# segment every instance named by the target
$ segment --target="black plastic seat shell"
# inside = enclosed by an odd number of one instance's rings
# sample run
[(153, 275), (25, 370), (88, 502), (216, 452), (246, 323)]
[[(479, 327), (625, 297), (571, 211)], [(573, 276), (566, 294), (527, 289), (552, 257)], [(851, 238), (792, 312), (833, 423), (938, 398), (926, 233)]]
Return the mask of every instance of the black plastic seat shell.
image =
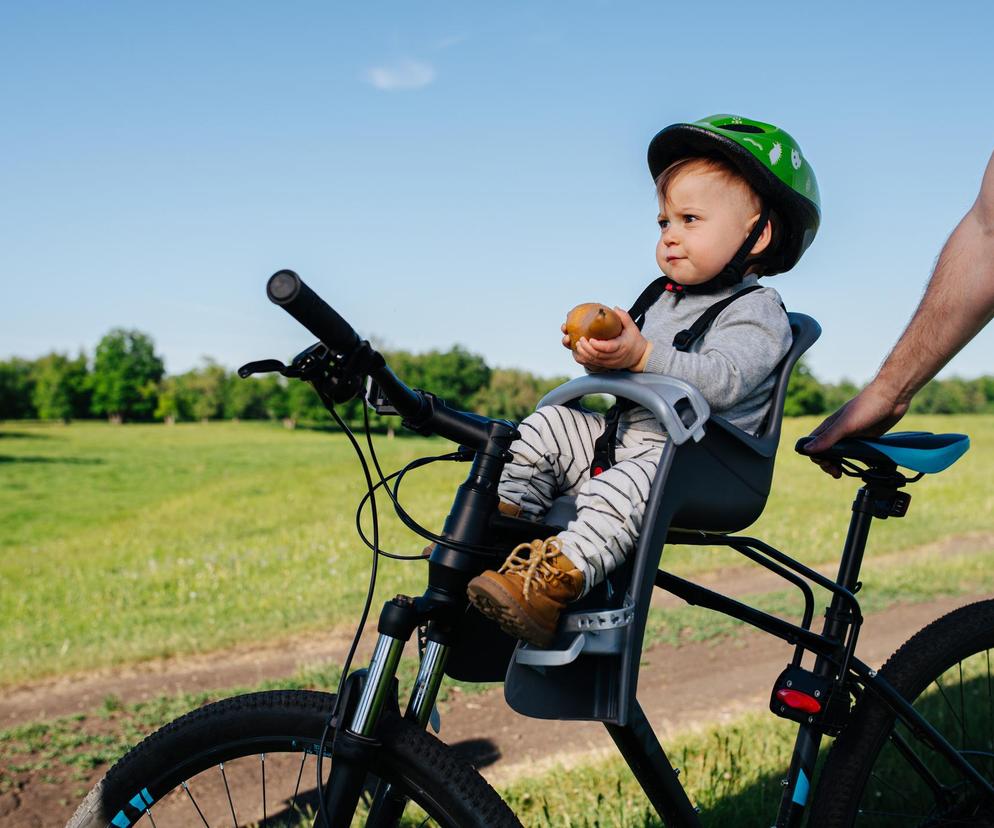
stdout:
[[(717, 416), (708, 416), (701, 435), (695, 419), (685, 424), (687, 408), (679, 398), (693, 400), (697, 390), (671, 385), (675, 392), (662, 402), (670, 412), (669, 422), (681, 421), (665, 444), (649, 496), (637, 549), (599, 595), (606, 603), (578, 608), (576, 615), (632, 606), (631, 622), (611, 633), (609, 649), (599, 640), (596, 651), (587, 651), (570, 627), (568, 613), (545, 662), (540, 651), (519, 643), (515, 653), (528, 653), (521, 662), (512, 657), (505, 680), (505, 699), (516, 712), (537, 718), (597, 720), (625, 726), (633, 709), (649, 602), (664, 544), (672, 528), (728, 533), (741, 531), (761, 515), (770, 491), (788, 381), (794, 364), (820, 335), (820, 326), (807, 315), (793, 313), (789, 315), (794, 341), (779, 367), (768, 420), (760, 435), (749, 435)], [(569, 382), (551, 392), (538, 405), (562, 404), (588, 393), (606, 393), (628, 396), (645, 389), (646, 380), (632, 382), (633, 375), (620, 372), (614, 375), (594, 375)], [(565, 525), (573, 504), (558, 501), (545, 519), (546, 524)], [(691, 403), (688, 410), (699, 416), (700, 407)], [(666, 428), (667, 418), (656, 416)]]

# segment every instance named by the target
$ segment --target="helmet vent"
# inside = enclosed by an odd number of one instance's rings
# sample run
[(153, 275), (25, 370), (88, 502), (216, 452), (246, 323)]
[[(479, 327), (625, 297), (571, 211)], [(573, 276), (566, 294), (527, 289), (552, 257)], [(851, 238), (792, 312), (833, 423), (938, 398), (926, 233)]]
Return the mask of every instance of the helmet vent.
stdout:
[(745, 133), (756, 134), (765, 132), (762, 128), (752, 125), (741, 123), (731, 123), (733, 124), (723, 125), (717, 127), (723, 130)]

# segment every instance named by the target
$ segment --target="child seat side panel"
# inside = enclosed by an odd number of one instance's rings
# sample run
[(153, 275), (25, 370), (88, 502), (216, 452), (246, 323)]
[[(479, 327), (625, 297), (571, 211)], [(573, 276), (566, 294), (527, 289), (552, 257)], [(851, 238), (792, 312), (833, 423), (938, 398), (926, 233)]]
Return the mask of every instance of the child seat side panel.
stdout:
[[(668, 442), (663, 451), (647, 504), (643, 526), (652, 528), (641, 533), (632, 568), (632, 576), (626, 592), (619, 591), (610, 603), (620, 607), (625, 600), (637, 599), (632, 623), (623, 628), (620, 647), (616, 653), (598, 655), (582, 653), (570, 664), (553, 667), (533, 667), (511, 660), (505, 681), (505, 698), (510, 707), (523, 715), (544, 719), (600, 721), (620, 725), (626, 724), (637, 681), (638, 661), (655, 574), (670, 522), (681, 501), (678, 484), (673, 486), (668, 497), (662, 497), (674, 459), (682, 449)], [(564, 649), (570, 644), (571, 634), (561, 632), (550, 649)], [(634, 650), (636, 654), (633, 661), (626, 653)]]
[(639, 669), (646, 623), (656, 575), (668, 532), (674, 516), (679, 512), (684, 502), (686, 487), (682, 485), (682, 477), (694, 471), (689, 445), (677, 446), (668, 443), (660, 462), (650, 495), (635, 557), (627, 598), (634, 602), (634, 615), (625, 647), (620, 656), (618, 665), (620, 701), (617, 724), (627, 726), (636, 698)]

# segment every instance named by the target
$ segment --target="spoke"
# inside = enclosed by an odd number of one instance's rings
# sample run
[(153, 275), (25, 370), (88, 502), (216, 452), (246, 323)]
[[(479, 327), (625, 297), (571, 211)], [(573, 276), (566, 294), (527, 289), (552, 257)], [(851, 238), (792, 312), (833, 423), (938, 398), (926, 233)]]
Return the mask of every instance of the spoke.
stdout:
[(939, 690), (940, 695), (959, 725), (962, 731), (963, 729), (963, 724), (949, 700), (939, 678), (936, 678), (933, 682)]
[(238, 824), (228, 783), (226, 776), (223, 761), (219, 765), (221, 773), (224, 783), (234, 827), (237, 828)]
[[(950, 826), (960, 825), (967, 826), (977, 826), (977, 822), (971, 818), (953, 820), (948, 818), (943, 818), (941, 822), (934, 822), (935, 817), (930, 818), (926, 816), (895, 811), (888, 811), (860, 808), (857, 816), (893, 818), (902, 819), (901, 826), (913, 824), (904, 822), (904, 820), (916, 820), (916, 825), (933, 826), (933, 825)], [(922, 823), (921, 819), (929, 819)]]
[(151, 822), (152, 828), (156, 828), (155, 822), (151, 812), (152, 807), (153, 806), (149, 805), (145, 812), (147, 815), (150, 822)]
[(292, 817), (296, 809), (296, 800), (299, 792), (299, 788), (307, 756), (307, 752), (303, 752), (301, 764), (299, 770), (293, 795), (290, 805), (290, 815)]
[(903, 789), (883, 777), (877, 771), (871, 771), (871, 777), (873, 778), (881, 785), (886, 787), (902, 799), (906, 799), (907, 792)]
[(263, 825), (267, 822), (266, 793), (265, 755), (265, 753), (260, 754), (261, 762), (262, 792), (263, 816)]
[(210, 828), (210, 827), (194, 797), (187, 781), (181, 783), (183, 788), (197, 812), (205, 828)]
[(931, 790), (937, 801), (945, 796), (945, 791), (941, 783), (925, 764), (905, 738), (895, 728), (891, 734), (891, 741), (899, 753), (903, 756), (905, 760)]
[(901, 812), (897, 811), (887, 811), (859, 808), (858, 816), (882, 817), (891, 818), (912, 819), (919, 820), (922, 815)]
[(990, 650), (986, 650), (986, 654), (988, 705), (988, 730), (989, 736), (988, 747), (994, 748), (994, 710), (992, 692), (991, 666), (990, 661)]
[(960, 708), (962, 716), (962, 737), (961, 748), (967, 748), (967, 743), (966, 737), (967, 731), (967, 718), (964, 693), (963, 664), (962, 660), (958, 662), (959, 684)]

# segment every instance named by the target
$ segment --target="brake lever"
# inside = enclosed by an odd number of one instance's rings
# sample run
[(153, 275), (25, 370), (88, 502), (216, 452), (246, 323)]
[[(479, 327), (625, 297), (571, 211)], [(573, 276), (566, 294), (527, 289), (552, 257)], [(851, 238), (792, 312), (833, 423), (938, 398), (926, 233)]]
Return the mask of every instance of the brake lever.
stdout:
[(256, 373), (279, 373), (285, 375), (288, 367), (278, 360), (274, 359), (267, 359), (250, 362), (240, 367), (237, 372), (240, 378), (244, 379)]
[(278, 373), (289, 378), (295, 378), (314, 379), (326, 372), (328, 364), (331, 360), (331, 356), (326, 346), (322, 342), (317, 342), (295, 356), (291, 364), (287, 365), (276, 359), (268, 359), (250, 362), (244, 365), (238, 369), (238, 375), (243, 379), (257, 373)]

